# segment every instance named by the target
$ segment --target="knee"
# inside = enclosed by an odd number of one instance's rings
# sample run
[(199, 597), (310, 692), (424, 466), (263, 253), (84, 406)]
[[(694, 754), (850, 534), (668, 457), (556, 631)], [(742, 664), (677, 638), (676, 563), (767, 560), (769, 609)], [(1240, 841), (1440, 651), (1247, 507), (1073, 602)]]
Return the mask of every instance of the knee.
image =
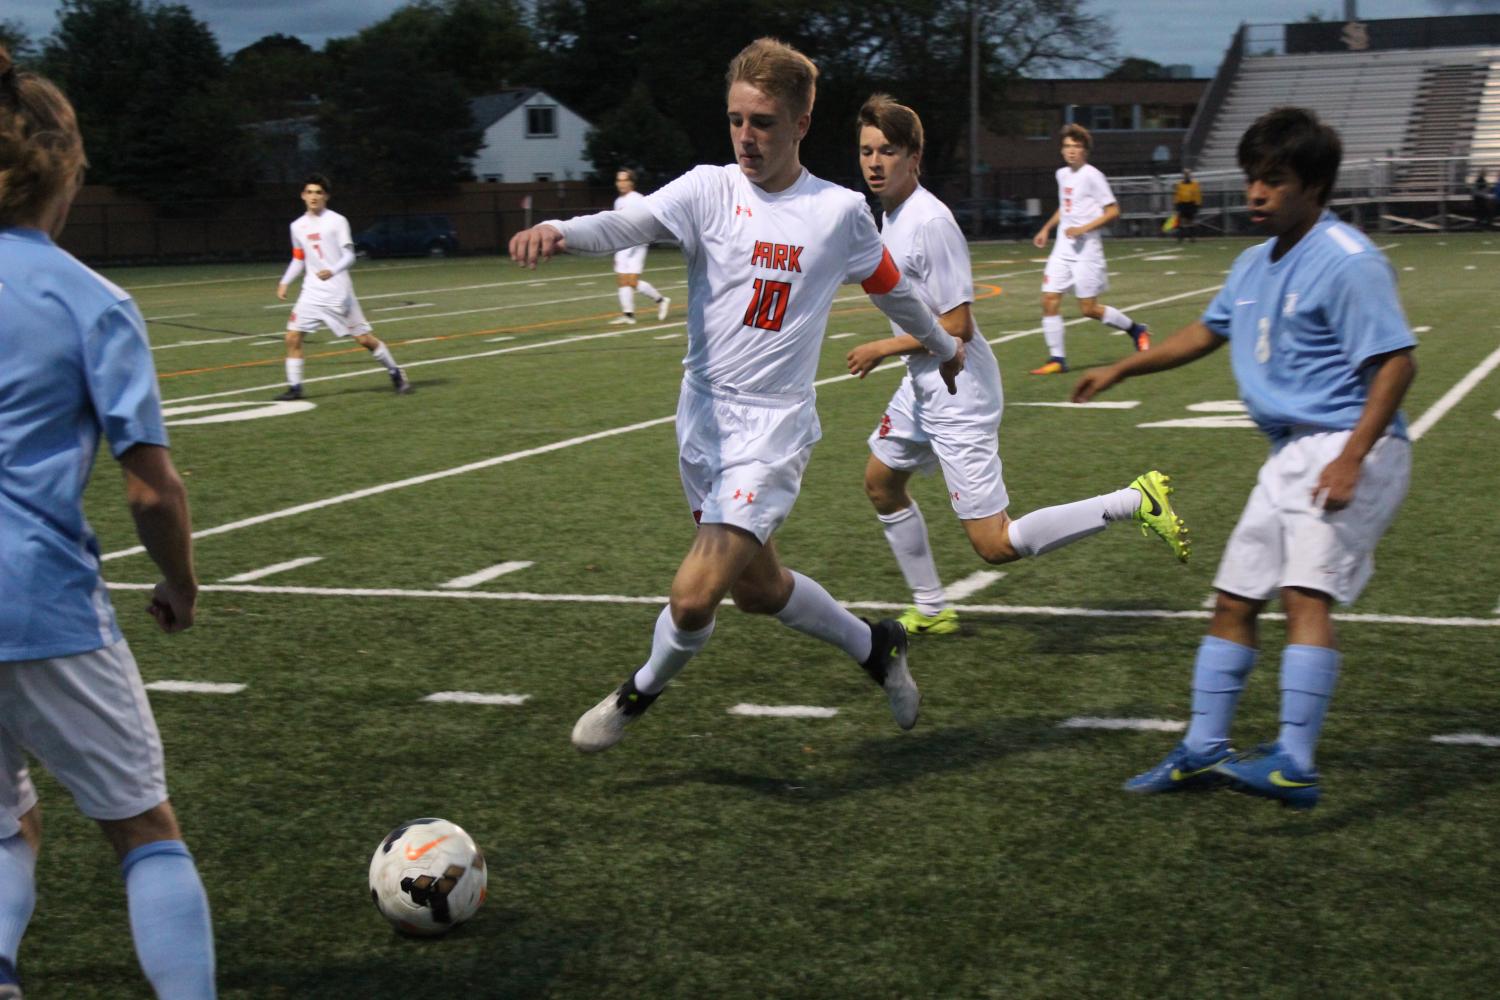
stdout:
[(903, 487), (895, 486), (884, 479), (866, 474), (864, 485), (866, 495), (878, 513), (891, 514), (910, 506), (910, 500)]
[(974, 550), (979, 557), (988, 564), (997, 565), (1015, 561), (1022, 558), (1006, 538), (987, 538), (972, 540)]
[(693, 632), (705, 628), (713, 621), (718, 603), (700, 594), (683, 594), (673, 593), (670, 603), (673, 622), (680, 630)]
[(775, 615), (785, 607), (790, 596), (790, 590), (758, 584), (740, 584), (731, 590), (732, 598), (737, 608), (746, 613), (765, 615)]

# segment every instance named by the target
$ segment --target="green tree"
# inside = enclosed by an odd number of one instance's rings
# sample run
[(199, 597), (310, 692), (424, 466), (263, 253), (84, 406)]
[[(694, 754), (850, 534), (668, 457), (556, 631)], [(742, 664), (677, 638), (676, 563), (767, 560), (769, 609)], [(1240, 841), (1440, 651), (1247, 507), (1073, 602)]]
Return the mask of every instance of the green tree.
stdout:
[(0, 45), (4, 46), (17, 64), (23, 64), (32, 57), (35, 53), (30, 37), (22, 24), (17, 20), (0, 20)]
[(448, 73), (456, 77), (470, 97), (498, 91), (523, 78), (527, 66), (534, 61), (536, 47), (519, 6), (514, 0), (417, 0), (402, 7), (383, 20), (361, 31), (353, 41), (357, 45), (376, 45), (384, 48), (403, 47), (413, 52), (432, 70)]
[(225, 83), (226, 89), (240, 105), (248, 121), (264, 121), (288, 118), (311, 113), (328, 73), (328, 60), (297, 37), (273, 33), (236, 52), (229, 60)]
[(226, 65), (213, 34), (184, 7), (129, 0), (62, 0), (57, 29), (43, 47), (43, 69), (68, 93), (78, 113), (91, 161), (91, 178), (163, 203), (220, 196), (239, 187), (247, 177), (246, 139), (236, 123), (233, 102), (221, 86)]
[(645, 83), (637, 82), (625, 100), (602, 115), (587, 136), (586, 154), (602, 179), (611, 179), (614, 171), (621, 167), (633, 167), (640, 172), (640, 187), (648, 189), (671, 179), (693, 162), (693, 151), (685, 132), (658, 110)]
[(1114, 68), (1105, 74), (1102, 79), (1130, 81), (1161, 80), (1169, 78), (1166, 68), (1160, 64), (1151, 60), (1134, 57), (1127, 57)]

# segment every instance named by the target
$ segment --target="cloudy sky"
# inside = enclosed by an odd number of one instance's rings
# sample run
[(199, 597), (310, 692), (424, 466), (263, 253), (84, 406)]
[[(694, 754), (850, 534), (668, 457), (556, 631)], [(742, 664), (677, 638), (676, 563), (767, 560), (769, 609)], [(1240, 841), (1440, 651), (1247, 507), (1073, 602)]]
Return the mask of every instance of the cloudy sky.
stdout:
[[(1273, 24), (1299, 20), (1312, 11), (1328, 19), (1343, 18), (1344, 0), (1257, 0), (1253, 5), (1214, 0), (1091, 0), (1092, 10), (1110, 15), (1117, 29), (1120, 53), (1168, 64), (1189, 64), (1198, 75), (1212, 75), (1238, 22), (1253, 10), (1252, 22)], [(406, 0), (189, 0), (184, 4), (212, 28), (226, 54), (271, 33), (293, 34), (317, 48), (328, 38), (351, 35), (402, 5)], [(1357, 0), (1358, 15), (1366, 19), (1421, 16), (1451, 13), (1500, 13), (1500, 0)], [(58, 0), (5, 0), (0, 6), (0, 20), (19, 22), (35, 42), (45, 38), (55, 28)]]

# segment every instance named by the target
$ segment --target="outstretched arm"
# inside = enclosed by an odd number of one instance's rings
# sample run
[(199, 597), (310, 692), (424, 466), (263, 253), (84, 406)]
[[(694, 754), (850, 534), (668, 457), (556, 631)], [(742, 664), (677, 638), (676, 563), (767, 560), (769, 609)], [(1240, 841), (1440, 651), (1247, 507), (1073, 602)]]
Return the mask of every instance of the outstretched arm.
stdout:
[[(904, 333), (893, 337), (867, 342), (856, 346), (845, 357), (851, 374), (862, 379), (888, 357), (925, 352), (926, 348), (915, 337)], [(939, 324), (951, 335), (965, 342), (969, 342), (974, 334), (969, 303), (964, 303), (938, 317)]]
[(602, 254), (645, 244), (671, 237), (671, 233), (644, 204), (637, 202), (622, 209), (576, 217), (565, 221), (548, 221), (516, 234), (510, 242), (510, 256), (521, 266), (534, 269), (537, 262), (567, 251)]
[(1129, 377), (1166, 370), (1186, 364), (1218, 349), (1226, 341), (1200, 321), (1194, 321), (1148, 351), (1133, 353), (1106, 367), (1091, 369), (1084, 373), (1073, 389), (1071, 400), (1076, 403), (1086, 402), (1098, 393)]

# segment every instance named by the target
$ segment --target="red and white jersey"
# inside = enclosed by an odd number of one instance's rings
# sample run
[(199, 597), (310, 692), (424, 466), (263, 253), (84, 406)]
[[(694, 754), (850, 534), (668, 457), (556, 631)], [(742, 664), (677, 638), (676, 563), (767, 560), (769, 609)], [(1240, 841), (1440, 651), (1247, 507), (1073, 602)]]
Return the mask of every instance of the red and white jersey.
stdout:
[(347, 218), (326, 207), (320, 215), (304, 214), (292, 222), (290, 228), (293, 258), (303, 261), (305, 268), (297, 303), (308, 303), (341, 309), (353, 296), (352, 280), (347, 270), (336, 273), (326, 280), (317, 277), (319, 271), (330, 269), (347, 253), (353, 253), (353, 241)]
[(1063, 234), (1070, 228), (1083, 226), (1099, 218), (1107, 206), (1117, 201), (1104, 174), (1091, 164), (1085, 164), (1076, 170), (1065, 166), (1056, 171), (1060, 212), (1057, 233), (1059, 247), (1070, 241), (1080, 250), (1084, 241), (1097, 241), (1101, 239), (1100, 230), (1093, 230), (1077, 241), (1071, 241)]
[[(880, 236), (901, 271), (913, 285), (915, 293), (937, 316), (974, 300), (971, 263), (967, 243), (949, 208), (920, 184), (895, 211), (885, 214)], [(977, 421), (998, 422), (1003, 400), (998, 364), (988, 343), (974, 322), (974, 335), (966, 345), (966, 365), (957, 380), (958, 393), (949, 395), (939, 372), (941, 362), (927, 351), (903, 356), (915, 389), (923, 404), (951, 419), (970, 417)], [(906, 333), (893, 322), (893, 333)]]
[(868, 206), (860, 194), (810, 175), (806, 170), (784, 191), (769, 194), (749, 181), (736, 164), (698, 167), (646, 197), (647, 208), (680, 242), (688, 267), (689, 302), (687, 372), (715, 388), (755, 393), (804, 395), (811, 391), (829, 312), (840, 285), (864, 282), (871, 293), (885, 293), (900, 277), (883, 246)]

